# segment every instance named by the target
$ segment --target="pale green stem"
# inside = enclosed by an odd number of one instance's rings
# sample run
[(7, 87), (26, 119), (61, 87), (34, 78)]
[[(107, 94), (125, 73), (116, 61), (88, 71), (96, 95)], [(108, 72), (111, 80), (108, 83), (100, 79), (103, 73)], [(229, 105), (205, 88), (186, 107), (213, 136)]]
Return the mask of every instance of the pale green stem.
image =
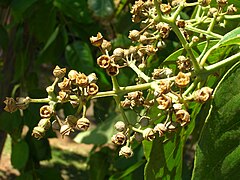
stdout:
[(184, 97), (186, 97), (197, 85), (199, 81), (199, 80), (197, 77), (194, 81), (182, 95)]
[(211, 73), (214, 72), (219, 69), (228, 65), (237, 61), (238, 61), (238, 59), (240, 56), (240, 52), (238, 53), (233, 55), (221, 61), (214, 64), (210, 65), (206, 67), (205, 66), (205, 71), (206, 69), (207, 73)]
[(132, 128), (133, 132), (134, 131), (142, 134), (143, 132), (144, 131), (137, 128), (133, 127)]
[(149, 82), (150, 78), (151, 77), (149, 77), (142, 72), (135, 64), (135, 61), (130, 61), (129, 60), (128, 65), (134, 72), (135, 70), (135, 72), (138, 76), (139, 77), (143, 79), (144, 81)]
[(240, 19), (240, 14), (238, 15), (224, 15), (224, 19), (229, 20), (231, 20)]
[(211, 31), (207, 31), (200, 29), (198, 29), (198, 28), (187, 25), (185, 28), (187, 30), (189, 30), (195, 32), (204, 34), (209, 36), (213, 38), (221, 39), (223, 36), (220, 35), (212, 32)]
[(35, 99), (30, 98), (29, 101), (30, 99), (30, 103), (49, 103), (50, 102), (49, 98)]
[(217, 44), (213, 46), (205, 53), (200, 62), (200, 65), (202, 68), (205, 63), (207, 59), (211, 52), (219, 47), (219, 44)]
[(203, 50), (197, 59), (198, 61), (199, 63), (200, 61), (207, 51), (209, 44), (209, 39), (207, 39), (206, 44)]

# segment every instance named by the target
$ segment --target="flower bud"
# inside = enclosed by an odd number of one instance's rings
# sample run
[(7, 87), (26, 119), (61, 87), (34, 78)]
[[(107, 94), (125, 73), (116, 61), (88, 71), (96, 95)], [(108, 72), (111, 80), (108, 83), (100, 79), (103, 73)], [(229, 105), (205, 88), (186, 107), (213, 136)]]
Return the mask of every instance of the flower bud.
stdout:
[(199, 42), (199, 37), (195, 36), (192, 37), (192, 42), (195, 43)]
[(141, 142), (144, 140), (142, 133), (135, 132), (134, 136), (136, 140), (136, 141)]
[(190, 82), (190, 78), (186, 73), (180, 72), (179, 72), (175, 79), (175, 82), (178, 87), (182, 88), (187, 86)]
[(90, 37), (91, 44), (94, 46), (99, 47), (102, 45), (103, 41), (103, 37), (101, 33), (99, 31), (96, 37), (93, 37), (95, 36)]
[(117, 49), (114, 49), (113, 53), (113, 57), (115, 61), (121, 60), (124, 56), (124, 49), (120, 48), (115, 48)]
[(47, 130), (51, 127), (51, 123), (49, 118), (44, 118), (40, 120), (38, 124), (38, 127), (41, 127), (45, 129), (46, 130)]
[(114, 126), (115, 128), (118, 132), (122, 132), (126, 130), (126, 126), (124, 122), (123, 121), (120, 121), (116, 122)]
[(166, 125), (162, 123), (157, 124), (154, 128), (154, 131), (158, 133), (160, 138), (161, 137), (162, 137), (167, 130)]
[(53, 113), (53, 109), (48, 105), (45, 105), (41, 107), (40, 110), (40, 114), (41, 118), (50, 118), (51, 117)]
[(60, 129), (60, 133), (62, 136), (62, 138), (65, 136), (71, 135), (69, 134), (74, 131), (72, 128), (69, 124), (65, 124), (61, 126)]
[(119, 152), (119, 156), (125, 156), (123, 157), (128, 158), (132, 157), (133, 153), (132, 149), (131, 148), (127, 146), (123, 146), (120, 150)]
[(66, 68), (61, 68), (58, 66), (57, 65), (53, 71), (53, 73), (54, 77), (59, 78), (60, 78), (60, 79), (64, 77), (66, 73)]
[(139, 122), (141, 126), (141, 127), (145, 127), (149, 125), (150, 117), (146, 116), (142, 116), (139, 121)]
[(90, 122), (87, 118), (83, 117), (77, 120), (76, 128), (79, 130), (85, 131), (89, 128), (90, 124)]
[(79, 73), (76, 80), (76, 84), (81, 87), (86, 87), (88, 84), (88, 80), (87, 76), (83, 73)]
[(5, 106), (4, 110), (11, 113), (16, 111), (18, 109), (16, 103), (16, 101), (12, 98), (6, 97), (6, 100), (4, 102), (6, 106)]
[(105, 68), (109, 67), (110, 63), (110, 61), (111, 61), (109, 56), (105, 55), (101, 55), (101, 56), (97, 58), (97, 63), (101, 68)]
[(116, 133), (118, 134), (113, 135), (111, 139), (114, 144), (119, 145), (123, 145), (125, 143), (126, 139), (126, 135), (125, 135), (121, 132)]
[(201, 103), (204, 103), (212, 97), (212, 91), (214, 90), (208, 87), (202, 87), (202, 88), (194, 92), (194, 100), (195, 100)]
[(177, 122), (178, 122), (182, 125), (180, 126), (184, 126), (190, 122), (190, 117), (189, 113), (185, 110), (181, 109), (183, 110), (180, 110), (176, 112), (176, 116)]
[(87, 91), (88, 95), (96, 95), (97, 94), (99, 89), (97, 85), (94, 83), (90, 83), (87, 87)]
[(138, 41), (140, 36), (140, 32), (137, 30), (133, 30), (129, 32), (129, 36), (128, 37), (133, 41)]
[(66, 121), (69, 125), (69, 126), (73, 128), (74, 126), (75, 128), (78, 118), (73, 115), (69, 115), (66, 117)]
[(45, 129), (42, 127), (37, 126), (36, 128), (35, 126), (32, 132), (32, 136), (37, 139), (39, 140), (40, 139), (44, 137), (45, 133)]
[(154, 138), (155, 140), (155, 131), (151, 128), (147, 128), (143, 130), (143, 138), (149, 141), (153, 141)]

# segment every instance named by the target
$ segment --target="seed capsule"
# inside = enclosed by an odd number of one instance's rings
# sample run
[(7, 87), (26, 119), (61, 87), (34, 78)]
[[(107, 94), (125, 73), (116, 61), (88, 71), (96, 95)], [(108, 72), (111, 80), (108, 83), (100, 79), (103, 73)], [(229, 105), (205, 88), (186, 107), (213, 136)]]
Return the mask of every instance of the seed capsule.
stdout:
[(5, 106), (4, 110), (11, 113), (16, 111), (18, 109), (16, 103), (16, 101), (12, 98), (6, 97), (6, 100), (4, 102), (6, 106)]
[(189, 113), (185, 110), (181, 109), (183, 110), (180, 110), (176, 112), (176, 116), (177, 122), (178, 122), (182, 125), (180, 126), (184, 126), (190, 122), (190, 117)]
[(53, 109), (48, 105), (45, 105), (41, 107), (40, 110), (40, 116), (43, 118), (50, 118), (51, 117), (53, 113)]
[(76, 126), (77, 129), (85, 131), (89, 128), (90, 124), (90, 122), (87, 118), (83, 117), (79, 119), (78, 120)]
[(45, 133), (45, 129), (42, 127), (37, 126), (35, 127), (34, 128), (32, 132), (32, 136), (39, 140), (40, 139), (44, 137)]
[(114, 144), (119, 145), (123, 145), (125, 143), (126, 139), (126, 135), (125, 135), (121, 132), (116, 133), (118, 134), (113, 135), (111, 139)]
[(58, 66), (57, 65), (53, 71), (53, 75), (58, 78), (63, 78), (65, 76), (66, 72), (66, 68), (61, 68)]
[(124, 122), (123, 121), (120, 121), (116, 122), (114, 126), (115, 128), (118, 132), (122, 132), (126, 130), (126, 126)]
[(102, 45), (103, 41), (103, 37), (101, 33), (99, 31), (96, 37), (93, 37), (95, 36), (90, 37), (91, 44), (94, 46), (99, 47)]
[(190, 82), (190, 78), (187, 74), (180, 72), (179, 72), (175, 79), (175, 82), (178, 87), (182, 88), (187, 86)]
[(132, 157), (133, 153), (132, 149), (131, 148), (127, 146), (123, 146), (119, 152), (119, 156), (125, 156), (123, 157), (128, 158)]

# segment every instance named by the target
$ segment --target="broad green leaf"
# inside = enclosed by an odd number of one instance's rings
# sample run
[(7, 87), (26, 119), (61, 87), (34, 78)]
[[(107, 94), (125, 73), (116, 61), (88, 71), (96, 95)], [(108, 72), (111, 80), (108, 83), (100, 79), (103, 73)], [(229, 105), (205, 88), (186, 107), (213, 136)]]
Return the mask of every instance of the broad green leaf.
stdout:
[(38, 0), (13, 0), (10, 6), (11, 6), (13, 13), (14, 16), (17, 21), (21, 19), (23, 14), (31, 5), (37, 1)]
[(22, 119), (19, 113), (19, 112), (10, 113), (6, 112), (2, 112), (0, 115), (0, 129), (9, 133), (10, 134), (11, 134), (20, 130), (21, 132)]
[(23, 169), (25, 166), (27, 162), (29, 155), (29, 148), (27, 143), (23, 140), (22, 140), (18, 142), (13, 144), (12, 148), (11, 161), (12, 164), (14, 168), (21, 169)]
[(69, 17), (73, 20), (79, 23), (85, 23), (83, 24), (89, 23), (93, 22), (92, 21), (89, 11), (88, 12), (87, 1), (85, 0), (54, 0), (53, 5), (59, 9), (61, 13), (62, 13)]
[(100, 18), (105, 18), (109, 17), (113, 15), (115, 9), (114, 5), (113, 0), (88, 0), (88, 6), (89, 8), (92, 12), (95, 17)]
[(240, 27), (237, 28), (224, 35), (222, 39), (218, 42), (219, 46), (224, 46), (231, 45), (235, 44), (240, 45)]
[(142, 161), (139, 161), (125, 170), (125, 171), (118, 173), (110, 177), (109, 180), (117, 180), (125, 178), (127, 176), (133, 172), (145, 163), (147, 162), (144, 160), (140, 160)]
[(88, 74), (92, 72), (93, 63), (93, 59), (90, 48), (89, 47), (87, 43), (80, 41), (75, 41), (75, 42), (67, 46), (65, 52), (65, 56), (68, 63), (68, 64), (76, 70), (83, 72), (87, 74)]
[(4, 51), (7, 47), (9, 39), (8, 34), (4, 26), (0, 25), (0, 48), (4, 49)]
[(200, 140), (197, 146), (196, 154), (195, 159), (195, 165), (193, 173), (193, 180), (204, 179), (239, 179), (240, 177), (239, 171), (240, 163), (239, 149), (240, 135), (240, 120), (239, 116), (240, 108), (240, 86), (239, 82), (240, 74), (240, 67), (238, 64), (228, 72), (220, 82), (216, 89), (214, 94), (214, 98), (212, 104), (212, 108), (202, 132)]
[(145, 167), (145, 178), (146, 180), (151, 179), (181, 179), (182, 173), (182, 165), (183, 157), (182, 157), (185, 140), (183, 136), (183, 128), (180, 133), (176, 133), (173, 137), (169, 137), (169, 138), (170, 139), (165, 142), (163, 137), (161, 138), (157, 137), (153, 142), (152, 147), (148, 161)]

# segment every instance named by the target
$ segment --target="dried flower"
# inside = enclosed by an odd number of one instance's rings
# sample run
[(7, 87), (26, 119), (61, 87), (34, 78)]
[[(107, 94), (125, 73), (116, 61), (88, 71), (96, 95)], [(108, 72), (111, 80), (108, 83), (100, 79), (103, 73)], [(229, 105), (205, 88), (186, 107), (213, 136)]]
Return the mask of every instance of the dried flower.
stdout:
[(172, 103), (172, 102), (171, 98), (163, 94), (157, 98), (156, 101), (157, 101), (159, 105), (158, 104), (158, 109), (165, 110), (169, 108), (170, 108), (170, 107)]
[(127, 98), (125, 98), (123, 102), (122, 100), (121, 103), (120, 101), (121, 107), (126, 108), (130, 107), (131, 105), (131, 100)]
[(117, 65), (111, 64), (107, 67), (106, 71), (109, 76), (115, 76), (119, 74), (119, 69)]
[(123, 146), (120, 150), (119, 152), (119, 156), (125, 156), (123, 157), (128, 158), (132, 157), (133, 153), (132, 149), (131, 148), (127, 146)]
[(61, 102), (69, 100), (70, 96), (68, 91), (61, 91), (63, 90), (59, 91), (59, 95), (58, 98)]
[(218, 6), (223, 7), (227, 4), (228, 4), (228, 0), (217, 0)]
[(155, 131), (151, 128), (147, 128), (143, 130), (143, 138), (149, 141), (153, 141), (154, 138), (155, 140)]
[(89, 127), (90, 126), (90, 122), (87, 118), (83, 117), (77, 120), (76, 128), (80, 130), (86, 131)]
[(96, 83), (98, 79), (95, 73), (92, 73), (87, 76), (88, 80), (88, 83)]
[(66, 68), (61, 68), (58, 66), (57, 65), (53, 71), (53, 75), (57, 78), (63, 78), (65, 76), (66, 72)]
[(189, 71), (190, 70), (192, 66), (191, 63), (190, 59), (184, 56), (179, 56), (177, 61), (178, 69), (182, 71), (186, 71), (184, 70)]
[(69, 90), (70, 90), (71, 87), (71, 83), (70, 79), (66, 78), (64, 78), (62, 82), (58, 83), (58, 85), (61, 90), (66, 90), (64, 91)]
[(78, 72), (75, 70), (70, 70), (68, 74), (68, 78), (70, 79), (73, 84), (76, 84), (76, 80), (78, 75)]
[(6, 106), (5, 106), (4, 110), (11, 113), (16, 111), (18, 109), (16, 105), (16, 101), (12, 98), (6, 97), (6, 100), (4, 102)]
[(126, 126), (124, 122), (122, 121), (117, 121), (114, 126), (115, 128), (118, 132), (122, 132), (126, 130)]
[(101, 47), (104, 51), (104, 53), (107, 49), (107, 51), (111, 51), (112, 47), (111, 42), (104, 39), (101, 45)]
[(133, 41), (138, 41), (140, 36), (140, 32), (137, 30), (133, 30), (129, 32), (129, 36), (128, 37)]
[(178, 19), (176, 23), (179, 28), (185, 28), (186, 23), (185, 22), (184, 20), (180, 19), (179, 21)]
[(41, 107), (40, 110), (40, 116), (43, 118), (50, 118), (51, 117), (53, 113), (53, 109), (48, 105), (45, 105)]
[(165, 94), (169, 92), (170, 90), (170, 81), (166, 80), (161, 80), (158, 85), (155, 89), (155, 93), (154, 91), (155, 96), (160, 96), (161, 94)]
[(114, 144), (119, 145), (123, 145), (125, 143), (126, 139), (126, 135), (121, 132), (116, 133), (118, 134), (113, 135), (111, 139)]
[(170, 14), (171, 10), (171, 6), (168, 4), (161, 4), (160, 6), (160, 10), (161, 10), (163, 14)]
[(213, 8), (215, 7), (211, 8), (210, 8), (207, 15), (209, 16), (207, 17), (214, 17), (217, 13), (218, 12), (217, 8)]
[(165, 68), (161, 69), (154, 69), (153, 74), (152, 72), (153, 79), (160, 79), (165, 78), (171, 76), (173, 72), (172, 71), (172, 70), (168, 68)]
[(18, 109), (24, 110), (28, 107), (30, 100), (30, 98), (28, 97), (25, 98), (21, 97), (17, 97), (16, 100), (16, 105)]
[(88, 83), (88, 77), (83, 73), (79, 73), (76, 80), (76, 84), (81, 87), (87, 87)]
[(180, 126), (185, 126), (186, 124), (190, 122), (190, 117), (189, 113), (185, 110), (181, 109), (183, 110), (179, 110), (176, 112), (176, 116), (177, 122), (178, 122), (182, 125)]
[(161, 137), (162, 137), (167, 130), (167, 129), (166, 125), (162, 123), (158, 123), (154, 128), (154, 131), (158, 133), (160, 138)]
[(122, 59), (124, 56), (124, 49), (120, 48), (115, 48), (117, 49), (114, 49), (113, 53), (113, 57), (114, 61), (118, 61)]
[(190, 82), (190, 78), (186, 73), (180, 72), (179, 72), (175, 79), (175, 82), (178, 87), (182, 88), (187, 86)]
[(202, 103), (204, 103), (212, 97), (212, 91), (214, 90), (208, 87), (202, 87), (202, 88), (196, 91), (195, 91), (194, 95), (194, 99), (199, 102)]
[(60, 129), (60, 133), (62, 136), (62, 138), (65, 136), (71, 135), (69, 134), (74, 131), (70, 125), (68, 124), (63, 124), (65, 125), (61, 125)]
[(109, 56), (105, 55), (101, 55), (99, 58), (98, 56), (97, 63), (101, 68), (108, 68), (110, 64), (110, 60), (111, 61)]
[(171, 122), (166, 123), (166, 125), (167, 131), (172, 132), (176, 131), (179, 126), (180, 125), (176, 122), (171, 121)]
[(210, 6), (211, 0), (198, 0), (199, 4), (204, 7), (208, 6), (209, 4)]
[(164, 39), (168, 37), (171, 29), (169, 25), (165, 23), (160, 22), (160, 24), (159, 22), (156, 26), (156, 29), (160, 32), (160, 36)]
[(97, 94), (99, 89), (97, 85), (94, 83), (90, 83), (87, 87), (87, 91), (88, 95), (93, 95)]
[(45, 129), (43, 127), (37, 126), (35, 127), (34, 128), (32, 132), (32, 136), (37, 139), (39, 140), (40, 139), (44, 137), (45, 133)]
[(236, 13), (237, 12), (237, 8), (232, 4), (228, 6), (227, 9), (227, 14), (231, 14), (229, 15)]
[(99, 47), (102, 45), (103, 41), (103, 37), (101, 33), (99, 31), (96, 37), (93, 37), (95, 36), (90, 37), (91, 44), (94, 46)]

